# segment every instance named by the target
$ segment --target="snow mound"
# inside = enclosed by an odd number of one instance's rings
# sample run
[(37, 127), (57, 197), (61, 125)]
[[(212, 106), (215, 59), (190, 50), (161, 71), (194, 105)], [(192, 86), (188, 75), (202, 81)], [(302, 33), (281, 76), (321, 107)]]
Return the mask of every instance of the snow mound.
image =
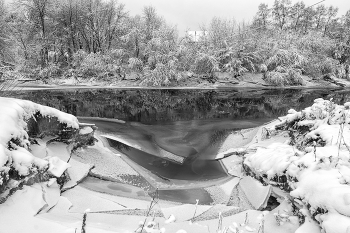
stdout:
[[(28, 131), (28, 126), (27, 122), (32, 118), (35, 122), (37, 114), (50, 120), (54, 118), (60, 123), (72, 129), (79, 129), (79, 123), (76, 117), (53, 108), (36, 104), (30, 101), (8, 98), (4, 98), (0, 97), (0, 110), (1, 108), (0, 118), (0, 189), (4, 182), (4, 181), (9, 179), (9, 170), (12, 169), (20, 176), (26, 176), (38, 170), (45, 170), (47, 167), (51, 171), (53, 175), (60, 176), (67, 166), (63, 164), (65, 162), (52, 158), (51, 160), (35, 157), (29, 150), (30, 145)], [(55, 163), (55, 167), (51, 166)]]
[[(290, 192), (291, 198), (299, 207), (308, 220), (311, 215), (311, 220), (318, 223), (325, 233), (342, 232), (350, 232), (350, 124), (350, 102), (340, 106), (328, 100), (316, 99), (313, 105), (299, 112), (291, 109), (286, 117), (281, 117), (280, 120), (266, 130), (275, 134), (288, 131), (290, 138), (287, 144), (275, 143), (263, 148), (258, 148), (256, 152), (247, 155), (244, 164), (255, 177), (268, 184), (278, 186)], [(305, 229), (314, 228), (317, 232), (317, 227), (312, 227), (309, 223), (301, 228), (298, 232), (305, 232)]]

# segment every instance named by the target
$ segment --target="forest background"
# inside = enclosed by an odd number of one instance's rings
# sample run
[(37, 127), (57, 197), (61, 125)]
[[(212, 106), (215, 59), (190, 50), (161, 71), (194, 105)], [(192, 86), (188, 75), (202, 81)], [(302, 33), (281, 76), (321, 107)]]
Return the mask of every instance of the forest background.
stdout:
[(260, 74), (267, 83), (278, 86), (304, 85), (304, 76), (317, 80), (333, 77), (350, 80), (350, 10), (344, 15), (338, 15), (337, 7), (320, 4), (308, 8), (303, 1), (292, 4), (290, 0), (276, 0), (271, 7), (261, 2), (251, 23), (243, 23), (230, 19), (215, 17), (206, 25), (201, 25), (201, 31), (206, 33), (196, 42), (189, 36), (180, 37), (176, 26), (171, 25), (151, 6), (144, 6), (141, 15), (130, 15), (124, 4), (115, 1), (89, 0), (17, 0), (8, 4), (0, 0), (0, 80), (39, 80), (45, 83), (56, 83), (62, 80), (73, 79), (78, 82), (91, 81), (106, 83), (120, 82), (124, 80), (132, 80), (141, 86), (176, 86), (194, 80), (198, 83), (205, 82), (215, 82), (223, 73), (233, 78), (251, 74)]

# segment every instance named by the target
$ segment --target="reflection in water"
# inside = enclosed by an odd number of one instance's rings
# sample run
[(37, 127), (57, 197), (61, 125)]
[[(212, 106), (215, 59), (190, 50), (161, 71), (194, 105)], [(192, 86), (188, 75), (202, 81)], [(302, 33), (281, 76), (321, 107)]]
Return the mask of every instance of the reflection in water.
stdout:
[(236, 90), (232, 89), (220, 90), (165, 90), (105, 89), (70, 89), (62, 90), (22, 91), (18, 93), (13, 93), (13, 97), (31, 100), (38, 103), (54, 107), (77, 116), (86, 117), (98, 117), (109, 118), (155, 125), (170, 122), (206, 119), (244, 119), (275, 118), (282, 115), (285, 115), (290, 108), (300, 110), (311, 105), (315, 98), (333, 99), (336, 103), (342, 103), (350, 101), (350, 91), (346, 90), (331, 89), (323, 90), (306, 89), (302, 90), (295, 89), (255, 90)]
[(227, 175), (220, 162), (216, 161), (215, 158), (222, 144), (226, 139), (229, 134), (238, 129), (256, 127), (272, 119), (269, 118), (265, 119), (247, 120), (201, 120), (181, 121), (160, 125), (147, 125), (135, 122), (128, 122), (124, 123), (94, 118), (90, 119), (84, 118), (84, 122), (95, 124), (105, 137), (112, 147), (127, 155), (130, 159), (164, 179), (195, 180), (208, 180), (226, 177)]
[(119, 150), (126, 155), (132, 160), (153, 173), (160, 177), (164, 179), (194, 180), (204, 180), (215, 179), (223, 177), (227, 175), (223, 169), (220, 162), (213, 160), (205, 160), (197, 159), (188, 163), (180, 164), (146, 153), (142, 151), (126, 145), (122, 143), (112, 139), (106, 138), (111, 147), (115, 148)]
[[(237, 90), (233, 89), (221, 90), (172, 90), (100, 89), (77, 89), (62, 90), (22, 91), (13, 95), (17, 98), (23, 98), (56, 108), (83, 118), (79, 121), (96, 124), (103, 133), (113, 136), (119, 140), (108, 139), (111, 146), (124, 153), (131, 159), (164, 179), (199, 180), (213, 179), (227, 176), (221, 165), (214, 159), (222, 143), (231, 132), (239, 129), (255, 127), (287, 113), (290, 108), (299, 110), (311, 105), (316, 98), (332, 99), (337, 103), (342, 103), (350, 101), (350, 92), (345, 90), (276, 89), (272, 90)], [(127, 123), (120, 123), (95, 118), (97, 117), (123, 120)]]

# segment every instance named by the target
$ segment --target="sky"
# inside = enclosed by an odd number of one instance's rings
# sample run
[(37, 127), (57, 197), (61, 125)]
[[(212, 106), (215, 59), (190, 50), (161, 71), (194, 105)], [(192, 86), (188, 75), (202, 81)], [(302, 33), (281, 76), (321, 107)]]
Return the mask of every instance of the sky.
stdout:
[[(261, 3), (265, 3), (272, 7), (274, 0), (119, 0), (118, 2), (125, 4), (126, 8), (131, 15), (141, 14), (143, 6), (151, 6), (155, 7), (159, 15), (163, 16), (167, 22), (173, 25), (177, 25), (181, 37), (184, 34), (186, 30), (200, 30), (200, 25), (204, 24), (208, 24), (213, 17), (216, 16), (227, 19), (234, 19), (238, 22), (246, 21), (248, 22), (252, 20), (258, 9), (258, 5)], [(327, 0), (321, 4), (323, 4), (327, 6), (332, 5), (339, 8), (339, 16), (345, 14), (347, 10), (350, 10), (350, 0)], [(305, 4), (308, 6), (316, 3), (322, 0), (304, 0)], [(300, 0), (292, 0), (293, 4)]]

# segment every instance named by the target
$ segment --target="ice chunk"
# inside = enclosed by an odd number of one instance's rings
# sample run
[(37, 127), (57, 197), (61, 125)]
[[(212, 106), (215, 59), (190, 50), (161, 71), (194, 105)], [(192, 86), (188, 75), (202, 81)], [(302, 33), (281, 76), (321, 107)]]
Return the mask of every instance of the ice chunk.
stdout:
[(67, 163), (63, 161), (57, 157), (51, 157), (53, 158), (49, 158), (49, 167), (48, 172), (56, 177), (61, 177), (63, 173), (64, 173), (66, 169), (70, 167), (71, 166)]
[(244, 177), (240, 182), (239, 184), (241, 188), (246, 195), (249, 201), (254, 207), (254, 208), (258, 209), (266, 207), (267, 201), (270, 196), (271, 192), (271, 187), (270, 185), (266, 186), (264, 186), (258, 181), (251, 177)]
[(52, 142), (54, 143), (50, 143), (47, 147), (47, 150), (48, 156), (55, 157), (57, 157), (66, 162), (69, 160), (70, 156), (70, 152), (68, 149), (68, 148), (67, 144), (60, 142)]
[(65, 190), (73, 187), (76, 185), (88, 175), (90, 170), (93, 168), (93, 165), (81, 163), (72, 158), (69, 162), (69, 165), (71, 165), (71, 167), (69, 167), (67, 171), (70, 178), (70, 180), (64, 185), (63, 190)]

